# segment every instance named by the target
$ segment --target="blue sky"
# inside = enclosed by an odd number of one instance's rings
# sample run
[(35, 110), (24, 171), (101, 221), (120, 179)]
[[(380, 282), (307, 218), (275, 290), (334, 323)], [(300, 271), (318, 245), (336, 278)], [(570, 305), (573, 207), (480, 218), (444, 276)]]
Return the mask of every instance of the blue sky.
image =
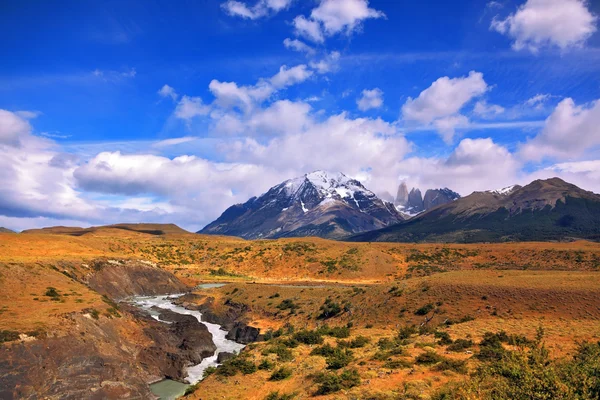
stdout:
[(17, 229), (58, 224), (77, 225), (143, 221), (174, 222), (198, 230), (230, 205), (259, 194), (277, 182), (317, 169), (337, 170), (358, 178), (372, 191), (394, 193), (401, 180), (423, 189), (446, 186), (464, 194), (557, 175), (590, 190), (600, 192), (600, 102), (600, 35), (598, 31), (600, 2), (579, 0), (435, 1), (410, 2), (351, 0), (301, 1), (297, 0), (207, 1), (65, 1), (52, 4), (41, 1), (5, 1), (0, 7), (0, 48), (4, 56), (0, 68), (0, 177), (0, 224)]

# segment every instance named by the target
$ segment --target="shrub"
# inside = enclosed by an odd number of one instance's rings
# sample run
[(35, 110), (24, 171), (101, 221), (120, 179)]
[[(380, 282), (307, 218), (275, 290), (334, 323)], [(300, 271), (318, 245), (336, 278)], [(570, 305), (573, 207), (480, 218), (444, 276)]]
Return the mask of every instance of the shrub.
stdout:
[(353, 348), (361, 348), (363, 347), (370, 342), (370, 339), (364, 336), (357, 336), (357, 337), (349, 341), (340, 341), (338, 342), (338, 346), (342, 347)]
[(269, 393), (270, 394), (265, 397), (265, 400), (290, 400), (294, 399), (297, 395), (296, 393), (286, 394), (281, 394), (277, 391), (276, 391)]
[(336, 348), (333, 354), (327, 357), (326, 360), (327, 368), (335, 370), (340, 369), (347, 366), (351, 362), (355, 359), (354, 358), (351, 351), (347, 350), (342, 351), (340, 348)]
[(267, 347), (262, 353), (263, 355), (274, 354), (278, 355), (277, 356), (279, 361), (284, 362), (292, 361), (293, 359), (293, 355), (291, 351), (283, 345), (282, 344), (278, 344), (278, 345)]
[(336, 316), (341, 313), (342, 310), (339, 304), (334, 302), (329, 298), (327, 298), (324, 303), (320, 308), (321, 313), (316, 317), (319, 319), (328, 319)]
[(321, 356), (326, 357), (330, 356), (334, 354), (336, 350), (336, 348), (335, 348), (329, 344), (325, 344), (325, 345), (317, 347), (312, 350), (310, 354), (313, 355), (317, 355)]
[(439, 343), (442, 345), (449, 345), (453, 343), (453, 342), (450, 336), (447, 332), (443, 331), (435, 331), (434, 336), (434, 337), (439, 339)]
[(423, 353), (416, 357), (415, 360), (417, 364), (430, 365), (435, 364), (443, 360), (444, 358), (436, 353), (432, 351), (428, 351), (428, 352)]
[(216, 372), (217, 368), (215, 367), (209, 366), (211, 367), (207, 367), (203, 372), (203, 378), (206, 378)]
[(400, 328), (400, 329), (398, 333), (398, 339), (403, 340), (410, 338), (412, 335), (417, 333), (417, 330), (415, 326), (407, 326)]
[(349, 389), (358, 385), (360, 385), (361, 380), (357, 370), (355, 369), (349, 369), (338, 375), (331, 373), (322, 373), (316, 376), (315, 381), (320, 384), (315, 394), (318, 395), (324, 395), (336, 392), (345, 389)]
[(288, 378), (292, 375), (292, 370), (289, 368), (285, 367), (281, 367), (279, 368), (273, 372), (269, 379), (269, 380), (274, 381), (279, 381), (284, 380)]
[(284, 310), (288, 310), (291, 312), (289, 313), (294, 313), (296, 310), (300, 308), (300, 306), (294, 303), (292, 299), (284, 299), (276, 308), (283, 311)]
[(438, 371), (443, 371), (450, 370), (458, 373), (465, 374), (467, 373), (466, 362), (462, 360), (456, 360), (445, 358), (433, 367), (433, 370)]
[(473, 346), (473, 342), (471, 340), (467, 339), (458, 339), (451, 344), (447, 347), (448, 352), (449, 351), (458, 352), (472, 347)]
[(240, 372), (246, 375), (251, 374), (257, 371), (256, 365), (245, 357), (241, 356), (238, 356), (225, 361), (222, 365), (217, 368), (217, 374), (224, 376), (233, 376)]
[(49, 297), (54, 301), (59, 301), (61, 296), (57, 289), (53, 287), (47, 287), (47, 289), (45, 293), (45, 296)]
[(346, 338), (350, 336), (350, 327), (346, 326), (330, 327), (327, 325), (325, 325), (317, 329), (317, 330), (320, 334), (334, 337), (339, 338)]
[(301, 343), (310, 345), (319, 344), (323, 343), (323, 339), (321, 335), (318, 331), (302, 330), (297, 332), (293, 335), (293, 339)]
[(387, 361), (384, 365), (384, 368), (395, 369), (405, 368), (409, 368), (413, 365), (410, 361), (402, 359), (397, 359), (399, 360), (391, 360)]
[(269, 359), (265, 359), (258, 365), (258, 369), (261, 370), (270, 370), (274, 368), (275, 364), (268, 360)]
[(426, 315), (434, 309), (435, 307), (433, 304), (429, 303), (421, 307), (414, 312), (415, 315), (423, 316)]

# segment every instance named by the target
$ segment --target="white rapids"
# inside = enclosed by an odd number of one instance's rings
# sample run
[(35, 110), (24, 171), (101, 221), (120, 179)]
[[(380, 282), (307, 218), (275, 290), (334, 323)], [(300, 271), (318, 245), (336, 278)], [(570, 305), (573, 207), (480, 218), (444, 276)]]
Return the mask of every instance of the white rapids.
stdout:
[(176, 299), (184, 294), (176, 294), (174, 295), (150, 296), (136, 296), (128, 300), (133, 304), (149, 312), (152, 317), (159, 321), (167, 323), (166, 321), (161, 321), (158, 316), (158, 313), (151, 309), (155, 306), (162, 309), (170, 310), (179, 314), (194, 316), (198, 321), (205, 325), (212, 336), (213, 341), (217, 349), (213, 356), (203, 359), (200, 364), (194, 365), (187, 368), (187, 375), (186, 379), (190, 384), (194, 384), (202, 380), (204, 371), (209, 367), (214, 367), (218, 366), (217, 359), (218, 354), (222, 352), (237, 353), (242, 350), (245, 346), (228, 339), (226, 337), (227, 332), (221, 329), (220, 325), (206, 322), (201, 319), (202, 313), (195, 311), (173, 304), (171, 300)]

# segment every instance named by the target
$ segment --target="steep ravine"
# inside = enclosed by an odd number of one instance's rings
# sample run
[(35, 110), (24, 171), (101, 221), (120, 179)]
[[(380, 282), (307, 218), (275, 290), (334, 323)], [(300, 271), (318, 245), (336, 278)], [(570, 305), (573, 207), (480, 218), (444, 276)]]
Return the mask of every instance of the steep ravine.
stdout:
[[(148, 384), (167, 378), (182, 382), (190, 375), (195, 379), (202, 374), (200, 366), (215, 362), (217, 355), (216, 351), (240, 350), (243, 346), (225, 339), (226, 333), (218, 325), (200, 322), (200, 313), (196, 310), (187, 310), (168, 301), (161, 304), (160, 319), (167, 322), (160, 322), (145, 310), (133, 305), (121, 302), (118, 306), (118, 315), (111, 317), (86, 313), (73, 313), (55, 316), (65, 328), (58, 332), (48, 332), (44, 338), (5, 344), (0, 347), (0, 399), (120, 399), (153, 399)], [(133, 261), (99, 260), (81, 270), (72, 271), (73, 278), (113, 300), (120, 300), (134, 296), (151, 296), (155, 299), (164, 298), (166, 294), (180, 293), (191, 290), (171, 274), (149, 263)]]

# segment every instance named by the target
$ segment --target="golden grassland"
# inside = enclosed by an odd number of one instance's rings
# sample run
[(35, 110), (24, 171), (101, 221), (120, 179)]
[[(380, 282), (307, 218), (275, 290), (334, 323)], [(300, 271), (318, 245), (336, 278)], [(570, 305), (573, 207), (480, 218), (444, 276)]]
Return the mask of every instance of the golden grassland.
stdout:
[[(350, 338), (338, 339), (325, 336), (325, 341), (335, 347), (338, 340), (352, 340), (362, 335), (370, 339), (364, 346), (352, 349), (352, 362), (340, 371), (355, 367), (363, 381), (360, 385), (323, 398), (395, 398), (390, 396), (427, 395), (448, 381), (465, 379), (465, 371), (435, 370), (432, 366), (416, 363), (418, 356), (429, 351), (450, 359), (466, 360), (466, 370), (473, 370), (478, 364), (471, 354), (485, 333), (502, 331), (533, 338), (539, 326), (545, 330), (544, 340), (553, 357), (565, 357), (571, 354), (578, 342), (600, 339), (600, 245), (592, 242), (552, 243), (454, 244), (348, 243), (312, 238), (248, 241), (237, 238), (188, 234), (155, 235), (107, 227), (77, 236), (42, 233), (0, 234), (0, 328), (26, 332), (38, 329), (61, 331), (61, 315), (75, 312), (86, 313), (97, 309), (99, 318), (110, 318), (110, 305), (99, 295), (63, 272), (65, 264), (79, 276), (85, 276), (87, 263), (97, 258), (149, 260), (173, 273), (187, 284), (220, 281), (228, 284), (220, 288), (196, 290), (200, 302), (211, 300), (215, 312), (225, 312), (230, 304), (244, 305), (250, 325), (273, 331), (291, 325), (297, 329), (313, 329), (324, 326), (352, 326)], [(327, 370), (324, 357), (309, 354), (316, 346), (301, 344), (291, 349), (293, 360), (280, 361), (275, 354), (266, 354), (265, 349), (277, 342), (272, 341), (250, 345), (243, 353), (257, 365), (266, 359), (273, 363), (273, 368), (290, 367), (293, 375), (281, 381), (268, 380), (274, 370), (260, 370), (249, 375), (238, 374), (230, 377), (212, 374), (191, 397), (200, 399), (243, 398), (264, 399), (270, 392), (296, 393), (298, 398), (311, 397), (318, 388), (314, 375)], [(401, 327), (425, 326), (404, 341), (402, 354), (381, 359), (379, 339), (395, 337)], [(471, 349), (453, 353), (434, 336), (435, 329), (448, 333), (452, 339), (472, 340), (475, 344)], [(326, 299), (339, 306), (340, 312), (326, 319), (320, 318)], [(58, 290), (59, 297), (46, 296), (49, 286)]]

